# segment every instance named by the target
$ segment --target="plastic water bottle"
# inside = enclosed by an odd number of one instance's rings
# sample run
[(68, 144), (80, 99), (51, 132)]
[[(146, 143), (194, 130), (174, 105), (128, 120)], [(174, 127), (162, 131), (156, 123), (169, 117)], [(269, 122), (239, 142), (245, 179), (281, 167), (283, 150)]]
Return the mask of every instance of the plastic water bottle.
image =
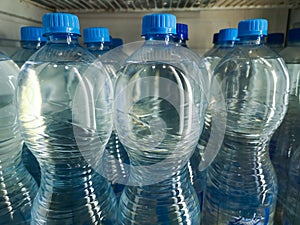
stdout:
[(108, 28), (100, 27), (92, 27), (90, 28), (86, 28), (83, 30), (84, 34), (84, 43), (86, 44), (87, 48), (91, 53), (97, 57), (100, 57), (105, 53), (110, 50), (110, 36)]
[(300, 171), (300, 163), (299, 165), (300, 157), (300, 152), (298, 147), (293, 153), (290, 160), (289, 175), (289, 181), (287, 187), (287, 194), (285, 202), (286, 202), (287, 207), (284, 207), (283, 216), (283, 224), (286, 225), (296, 225), (300, 224)]
[(177, 23), (176, 26), (176, 33), (177, 31), (176, 37), (174, 41), (179, 45), (183, 47), (188, 47), (186, 41), (187, 43), (188, 37), (188, 26), (187, 24)]
[(232, 50), (235, 44), (238, 40), (237, 36), (238, 32), (237, 28), (224, 28), (226, 29), (221, 29), (218, 34), (218, 46), (214, 48), (216, 50), (206, 53), (204, 56), (208, 64), (208, 67), (211, 74), (212, 74), (214, 69), (221, 59)]
[[(296, 29), (289, 30), (287, 40), (287, 47), (279, 53), (285, 61), (288, 69), (291, 83), (290, 88), (288, 110), (283, 122), (271, 139), (277, 144), (270, 147), (270, 154), (273, 165), (277, 174), (279, 186), (277, 213), (277, 224), (280, 224), (282, 216), (282, 211), (291, 212), (288, 217), (292, 218), (293, 211), (297, 208), (296, 204), (300, 204), (300, 201), (298, 200), (294, 190), (288, 190), (288, 179), (291, 183), (290, 188), (293, 189), (293, 185), (300, 181), (296, 179), (298, 164), (292, 164), (290, 161), (291, 156), (295, 154), (299, 151), (300, 143), (300, 120), (298, 116), (300, 112), (300, 106), (298, 89), (300, 85), (299, 77), (300, 73), (300, 58), (299, 54), (300, 46), (300, 28)], [(288, 173), (290, 167), (292, 178), (289, 178)], [(292, 219), (288, 224), (299, 224), (299, 218), (297, 223), (292, 223)], [(299, 184), (295, 188), (299, 188)], [(294, 200), (290, 199), (294, 198)]]
[[(288, 100), (289, 77), (284, 61), (273, 51), (264, 44), (264, 39), (267, 34), (268, 26), (268, 21), (263, 19), (254, 19), (238, 22), (238, 36), (239, 40), (234, 50), (222, 59), (215, 69), (212, 82), (217, 82), (224, 97), (227, 108), (227, 118), (225, 136), (220, 151), (208, 170), (207, 184), (204, 203), (203, 220), (205, 225), (244, 225), (248, 224), (265, 225), (273, 225), (276, 204), (277, 186), (277, 181), (275, 172), (269, 157), (267, 145), (272, 134), (280, 124), (286, 112)], [(217, 105), (220, 99), (216, 99)]]
[[(100, 170), (103, 175), (111, 182), (113, 189), (118, 199), (120, 198), (121, 194), (129, 176), (129, 159), (127, 154), (123, 146), (118, 137), (117, 132), (113, 129), (111, 136), (106, 146), (105, 151), (103, 156)], [(98, 27), (91, 28), (84, 28), (84, 41), (87, 46), (88, 50), (97, 57), (100, 58), (104, 54), (110, 50), (110, 37), (108, 28)], [(103, 62), (103, 64), (107, 70), (111, 77), (114, 82), (114, 76), (115, 71), (111, 64)]]
[[(199, 166), (201, 162), (201, 156), (199, 153), (199, 151), (195, 150), (192, 155), (189, 161), (188, 160), (187, 168), (191, 182), (197, 194), (199, 200), (200, 206), (200, 211), (202, 208), (203, 198), (203, 194), (205, 183), (206, 175), (205, 177), (205, 172), (199, 170)], [(188, 25), (186, 24), (177, 23), (176, 26), (176, 30), (177, 34), (175, 40), (176, 44), (181, 46), (184, 47), (188, 47), (186, 43), (188, 39)]]
[(46, 39), (43, 35), (43, 31), (41, 27), (27, 26), (20, 28), (21, 44), (22, 48), (17, 51), (12, 55), (11, 59), (21, 68), (22, 66), (29, 58), (31, 56), (41, 47), (45, 44), (46, 40)]
[[(45, 44), (46, 40), (46, 38), (42, 36), (43, 32), (41, 27), (37, 27), (28, 26), (24, 27), (21, 27), (20, 31), (21, 37), (21, 44), (22, 48), (15, 53), (12, 57), (12, 60), (18, 64), (16, 65), (18, 65), (20, 69), (24, 63), (41, 47)], [(41, 176), (40, 167), (35, 157), (25, 144), (23, 145), (22, 154), (22, 160), (26, 168), (36, 181), (39, 186), (40, 183), (40, 178)]]
[(282, 33), (270, 33), (269, 35), (268, 33), (267, 40), (267, 45), (273, 50), (278, 53), (282, 50), (283, 50), (284, 40), (284, 34)]
[(205, 57), (212, 54), (212, 52), (214, 52), (219, 46), (218, 41), (219, 33), (214, 33), (213, 36), (213, 41), (212, 39), (213, 47), (206, 52), (204, 53), (203, 57)]
[(187, 163), (195, 147), (201, 131), (199, 128), (204, 116), (205, 108), (202, 108), (204, 100), (202, 86), (198, 86), (203, 75), (208, 76), (204, 63), (201, 58), (188, 49), (175, 44), (174, 39), (176, 32), (176, 16), (169, 14), (151, 14), (143, 16), (142, 29), (142, 34), (145, 38), (145, 43), (127, 59), (125, 65), (120, 69), (116, 84), (115, 103), (115, 125), (121, 141), (127, 150), (131, 163), (129, 180), (120, 199), (118, 220), (120, 224), (141, 224), (145, 225), (180, 224), (200, 224), (200, 211), (198, 198), (188, 176)]
[(44, 34), (47, 38), (47, 43), (26, 62), (19, 75), (18, 86), (18, 111), (20, 123), (25, 141), (38, 160), (41, 167), (41, 181), (40, 188), (33, 204), (31, 224), (63, 224), (67, 225), (100, 224), (116, 224), (116, 199), (110, 184), (96, 172), (97, 162), (101, 162), (101, 156), (111, 133), (112, 125), (112, 108), (113, 94), (111, 82), (101, 63), (96, 61), (95, 57), (78, 44), (78, 39), (80, 32), (78, 16), (64, 13), (50, 13), (43, 16), (43, 22)]
[[(199, 170), (199, 166), (204, 159), (204, 153), (207, 149), (208, 141), (211, 136), (212, 124), (212, 114), (209, 105), (206, 113), (203, 131), (199, 139), (198, 144), (194, 153), (191, 159), (192, 164), (195, 171), (197, 172), (195, 174), (197, 181), (193, 183), (197, 193), (200, 200), (200, 204), (202, 201), (203, 203), (204, 191), (206, 184), (206, 173), (207, 173), (206, 169)], [(209, 73), (212, 74), (215, 67), (220, 60), (227, 54), (232, 51), (234, 45), (237, 40), (237, 28), (227, 28), (225, 29), (221, 29), (218, 34), (218, 47), (216, 47), (215, 51), (212, 51), (210, 55), (207, 55), (205, 59), (206, 61)], [(212, 143), (214, 144), (213, 148), (217, 148), (216, 143)], [(207, 150), (210, 151), (210, 149)]]
[(17, 116), (15, 98), (15, 93), (17, 77), (19, 70), (17, 65), (8, 57), (2, 53), (0, 53), (0, 70), (1, 78), (0, 101), (1, 105), (0, 110), (0, 138), (1, 142), (0, 151), (0, 172), (1, 176), (0, 185), (0, 224), (11, 225), (30, 225), (30, 214), (33, 200), (37, 192), (37, 184), (25, 168), (22, 162), (21, 154), (23, 142), (17, 121)]

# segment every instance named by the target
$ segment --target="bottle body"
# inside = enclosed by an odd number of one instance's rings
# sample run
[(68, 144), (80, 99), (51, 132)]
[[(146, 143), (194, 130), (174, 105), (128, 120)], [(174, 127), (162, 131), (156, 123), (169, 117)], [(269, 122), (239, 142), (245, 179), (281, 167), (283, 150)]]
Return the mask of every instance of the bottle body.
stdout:
[(94, 170), (96, 163), (99, 163), (106, 143), (111, 133), (112, 121), (111, 115), (112, 93), (111, 82), (101, 64), (95, 62), (95, 58), (79, 45), (77, 40), (78, 36), (66, 35), (54, 35), (49, 37), (46, 45), (27, 62), (20, 73), (18, 88), (18, 111), (21, 125), (26, 143), (38, 160), (41, 167), (42, 176), (40, 188), (33, 207), (31, 224), (115, 224), (116, 217), (115, 213), (116, 205), (116, 200), (111, 187), (103, 177)]
[(190, 50), (176, 45), (163, 36), (160, 40), (152, 39), (146, 41), (144, 45), (126, 60), (126, 64), (121, 69), (116, 83), (115, 104), (115, 123), (120, 138), (127, 151), (130, 161), (130, 176), (120, 200), (119, 213), (119, 224), (200, 224), (200, 211), (198, 198), (188, 176), (186, 165), (194, 149), (201, 130), (199, 129), (204, 112), (203, 104), (203, 93), (200, 87), (191, 89), (189, 88), (199, 85), (197, 75), (201, 74), (198, 67), (189, 59)]
[(208, 179), (204, 203), (205, 207), (204, 224), (216, 225), (239, 224), (273, 224), (276, 203), (277, 189), (277, 181), (274, 169), (271, 163), (266, 145), (269, 141), (270, 136), (280, 124), (285, 114), (287, 107), (289, 80), (286, 68), (282, 59), (262, 43), (260, 38), (256, 39), (250, 39), (244, 38), (235, 49), (222, 60), (215, 69), (213, 81), (219, 83), (227, 108), (227, 117), (225, 135), (220, 151), (208, 171)]
[(129, 177), (130, 167), (130, 163), (129, 158), (126, 151), (124, 147), (120, 141), (118, 136), (116, 130), (113, 130), (109, 140), (106, 145), (105, 150), (102, 161), (102, 165), (103, 173), (110, 183), (116, 195), (117, 199), (120, 199), (121, 195)]
[[(138, 186), (126, 186), (120, 200), (119, 205), (120, 209), (118, 217), (119, 219), (119, 224), (125, 225), (130, 224), (139, 224), (150, 225), (155, 224), (159, 225), (168, 224), (179, 224), (183, 225), (192, 224), (200, 224), (200, 210), (197, 195), (194, 190), (189, 178), (187, 168), (185, 167), (176, 172), (170, 177), (158, 183), (152, 185)], [(141, 171), (135, 171), (134, 168), (131, 172), (132, 176), (130, 178), (132, 182), (139, 182), (139, 178), (138, 176)]]
[[(43, 43), (40, 41), (21, 41), (22, 48), (15, 52), (13, 56), (12, 55), (12, 60), (21, 68), (30, 57), (41, 47)], [(39, 186), (40, 183), (40, 178), (41, 174), (40, 171), (40, 167), (35, 157), (25, 144), (23, 145), (22, 154), (23, 164), (36, 181)]]
[(287, 217), (281, 214), (289, 214), (290, 222), (285, 221), (283, 224), (298, 224), (292, 222), (293, 213), (296, 220), (297, 205), (299, 202), (296, 192), (297, 184), (297, 172), (297, 167), (296, 158), (298, 157), (297, 154), (300, 144), (299, 140), (300, 134), (300, 121), (297, 115), (300, 113), (299, 90), (300, 85), (299, 82), (300, 60), (298, 53), (300, 49), (299, 43), (288, 43), (288, 46), (280, 53), (286, 62), (289, 73), (291, 83), (290, 88), (288, 110), (281, 126), (272, 138), (277, 145), (271, 149), (272, 153), (270, 155), (276, 171), (279, 183), (278, 205), (281, 206), (277, 209), (278, 213), (278, 220), (281, 221), (283, 217)]
[(294, 151), (292, 157), (291, 155), (289, 171), (288, 176), (289, 174), (289, 179), (287, 187), (287, 192), (285, 204), (287, 205), (283, 209), (283, 215), (282, 222), (283, 220), (283, 225), (295, 225), (300, 223), (300, 208), (299, 204), (300, 188), (300, 169), (299, 165), (300, 155), (299, 148)]
[(0, 205), (0, 224), (9, 224), (7, 225), (22, 224), (29, 225), (31, 216), (30, 215), (33, 199), (35, 198), (37, 191), (37, 186), (34, 180), (25, 168), (21, 161), (21, 152), (23, 143), (17, 121), (17, 116), (15, 100), (15, 88), (17, 77), (19, 71), (17, 67), (14, 63), (1, 53), (0, 57), (1, 85), (0, 97), (1, 99), (1, 106), (0, 110), (1, 112), (0, 123), (1, 121), (0, 133), (1, 145), (0, 150), (1, 154), (0, 164), (1, 172)]

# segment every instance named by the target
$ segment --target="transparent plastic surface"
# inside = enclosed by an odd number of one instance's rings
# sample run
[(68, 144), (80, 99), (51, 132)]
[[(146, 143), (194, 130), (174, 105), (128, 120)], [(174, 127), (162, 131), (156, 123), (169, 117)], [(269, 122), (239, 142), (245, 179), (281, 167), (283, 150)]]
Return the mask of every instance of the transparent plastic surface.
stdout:
[(294, 225), (299, 223), (299, 208), (298, 204), (300, 203), (299, 196), (299, 170), (298, 166), (299, 162), (299, 153), (298, 155), (300, 144), (300, 120), (298, 116), (300, 112), (300, 105), (299, 96), (300, 84), (299, 80), (300, 76), (300, 58), (299, 54), (300, 47), (300, 43), (294, 43), (289, 45), (280, 53), (284, 59), (287, 65), (291, 82), (290, 89), (288, 110), (281, 126), (272, 138), (275, 143), (270, 155), (276, 171), (279, 183), (279, 194), (278, 196), (279, 200), (278, 219), (281, 219), (283, 213), (284, 218), (284, 224)]
[[(127, 153), (125, 149), (118, 136), (117, 132), (114, 127), (113, 130), (105, 149), (100, 170), (103, 175), (109, 180), (112, 186), (118, 201), (128, 180), (130, 172), (130, 161)], [(105, 68), (109, 75), (111, 79), (114, 87), (117, 76), (117, 72), (125, 62), (125, 60), (129, 57), (128, 50), (132, 51), (133, 49), (136, 50), (140, 45), (138, 42), (136, 43), (132, 43), (122, 46), (120, 46), (105, 52), (103, 55), (103, 51), (99, 59)]]
[(144, 45), (130, 56), (126, 61), (124, 66), (119, 70), (115, 90), (115, 125), (120, 139), (126, 149), (130, 159), (130, 176), (120, 200), (118, 224), (200, 224), (200, 210), (197, 196), (188, 176), (187, 163), (196, 146), (202, 127), (206, 107), (205, 98), (205, 82), (207, 82), (207, 72), (203, 61), (188, 49), (164, 40), (147, 40)]
[[(22, 48), (15, 52), (12, 56), (12, 60), (21, 68), (26, 61), (41, 47), (42, 43), (38, 41), (23, 41), (22, 44)], [(41, 177), (40, 167), (35, 157), (25, 144), (23, 145), (22, 154), (22, 161), (26, 168), (36, 181), (39, 186), (40, 183), (40, 175)]]
[(89, 52), (93, 54), (95, 57), (99, 58), (104, 54), (106, 53), (111, 49), (109, 45), (107, 44), (109, 43), (89, 43), (88, 45), (87, 43), (87, 48)]
[(41, 47), (42, 43), (37, 41), (25, 41), (27, 42), (22, 42), (22, 48), (21, 48), (12, 55), (11, 58), (19, 67), (20, 69), (24, 63)]
[(277, 186), (276, 174), (270, 160), (267, 145), (272, 134), (280, 124), (286, 112), (288, 100), (289, 79), (286, 67), (282, 59), (274, 52), (257, 40), (241, 40), (239, 45), (221, 61), (215, 69), (213, 81), (219, 83), (226, 102), (227, 116), (225, 136), (220, 150), (214, 161), (208, 169), (207, 185), (204, 203), (204, 212), (203, 221), (205, 225), (229, 225), (245, 224), (272, 225), (276, 206)]
[(287, 186), (287, 190), (286, 203), (287, 207), (284, 207), (283, 218), (283, 224), (286, 225), (295, 225), (300, 224), (300, 203), (299, 205), (300, 199), (300, 167), (299, 163), (300, 157), (300, 152), (298, 147), (293, 153), (290, 160), (289, 173), (288, 172), (289, 178), (288, 184)]
[(37, 192), (37, 184), (25, 168), (21, 161), (21, 153), (23, 142), (17, 121), (17, 113), (15, 99), (16, 80), (19, 70), (16, 64), (0, 52), (0, 75), (1, 79), (0, 100), (0, 169), (1, 178), (0, 185), (0, 224), (11, 225), (30, 225), (30, 213), (32, 205), (32, 202)]
[(34, 202), (31, 224), (68, 224), (72, 225), (101, 224), (116, 224), (116, 199), (110, 184), (94, 170), (99, 167), (105, 146), (110, 136), (112, 128), (112, 84), (105, 70), (100, 62), (95, 62), (95, 57), (79, 45), (76, 37), (55, 35), (50, 37), (46, 45), (33, 55), (23, 67), (18, 80), (18, 113), (25, 142), (39, 161), (42, 173), (40, 189)]

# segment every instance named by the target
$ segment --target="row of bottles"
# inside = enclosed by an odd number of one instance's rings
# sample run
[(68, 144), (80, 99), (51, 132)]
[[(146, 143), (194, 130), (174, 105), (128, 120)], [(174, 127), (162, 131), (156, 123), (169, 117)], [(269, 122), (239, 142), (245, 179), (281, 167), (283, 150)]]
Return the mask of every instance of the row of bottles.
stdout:
[[(202, 58), (187, 47), (188, 33), (186, 24), (176, 24), (176, 17), (169, 14), (151, 14), (143, 17), (142, 32), (145, 42), (128, 55), (123, 52), (124, 45), (112, 50), (109, 43), (111, 39), (107, 28), (87, 28), (83, 30), (86, 49), (79, 45), (79, 21), (75, 15), (63, 13), (51, 13), (43, 16), (43, 35), (48, 39), (44, 45), (41, 35), (35, 40), (23, 38), (24, 48), (12, 58), (22, 66), (20, 73), (11, 60), (4, 56), (2, 62), (9, 63), (10, 69), (3, 67), (10, 86), (3, 88), (3, 97), (11, 96), (2, 107), (6, 113), (3, 121), (5, 132), (3, 140), (10, 140), (6, 135), (14, 138), (14, 145), (18, 144), (15, 155), (2, 148), (8, 158), (3, 160), (2, 173), (10, 179), (3, 181), (3, 193), (13, 193), (1, 196), (7, 217), (4, 224), (179, 224), (229, 225), (250, 224), (279, 225), (275, 211), (277, 201), (277, 212), (285, 225), (297, 225), (299, 185), (299, 154), (290, 148), (296, 141), (296, 128), (292, 131), (290, 124), (297, 126), (293, 105), (291, 95), (297, 96), (298, 57), (296, 48), (299, 44), (299, 31), (291, 31), (287, 48), (280, 53), (286, 61), (287, 65), (277, 53), (265, 45), (269, 22), (263, 19), (241, 21), (237, 28), (223, 28), (215, 38), (215, 47)], [(270, 150), (276, 173), (273, 168), (268, 151), (270, 138), (279, 126), (271, 141)], [(22, 193), (22, 197), (16, 203), (11, 199), (15, 192)], [(32, 49), (31, 58), (25, 60), (25, 49)], [(35, 178), (38, 184), (32, 179), (21, 161), (21, 152), (25, 166)], [(289, 150), (279, 147), (279, 142), (290, 146)], [(283, 173), (287, 176), (279, 176), (277, 184), (276, 174)], [(280, 173), (276, 170), (281, 166), (285, 167)], [(282, 183), (287, 191), (282, 195)], [(280, 158), (276, 166), (276, 158), (279, 153)], [(119, 64), (115, 68), (109, 64)], [(13, 190), (16, 183), (19, 189)], [(291, 143), (285, 143), (291, 138)], [(25, 142), (24, 146), (20, 134)]]

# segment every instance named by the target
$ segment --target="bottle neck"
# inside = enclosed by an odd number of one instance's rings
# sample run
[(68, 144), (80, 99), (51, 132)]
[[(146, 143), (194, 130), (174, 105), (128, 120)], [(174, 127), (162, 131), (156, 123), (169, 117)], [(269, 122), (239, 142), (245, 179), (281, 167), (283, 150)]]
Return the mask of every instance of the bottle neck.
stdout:
[(86, 43), (87, 48), (90, 50), (95, 50), (106, 51), (110, 49), (110, 43), (108, 42), (94, 42), (92, 43)]
[(221, 47), (234, 47), (235, 43), (235, 41), (222, 41), (224, 42), (220, 42), (219, 45)]
[(178, 44), (178, 45), (183, 47), (187, 47), (187, 42), (186, 44), (187, 40), (185, 39), (179, 39), (177, 38), (173, 40)]
[(51, 43), (64, 44), (76, 44), (80, 43), (78, 41), (79, 35), (77, 34), (64, 34), (53, 33), (55, 34), (50, 34), (47, 38), (47, 43)]
[(40, 41), (21, 41), (21, 44), (22, 48), (29, 49), (39, 49), (44, 43)]
[(145, 39), (147, 42), (152, 41), (163, 41), (167, 44), (172, 43), (174, 43), (175, 37), (173, 34), (147, 34), (146, 36), (145, 34)]
[(265, 36), (263, 35), (252, 35), (254, 36), (249, 36), (239, 37), (240, 39), (237, 44), (240, 45), (263, 45), (265, 42)]

